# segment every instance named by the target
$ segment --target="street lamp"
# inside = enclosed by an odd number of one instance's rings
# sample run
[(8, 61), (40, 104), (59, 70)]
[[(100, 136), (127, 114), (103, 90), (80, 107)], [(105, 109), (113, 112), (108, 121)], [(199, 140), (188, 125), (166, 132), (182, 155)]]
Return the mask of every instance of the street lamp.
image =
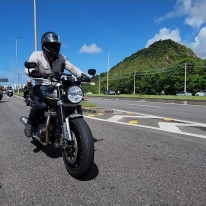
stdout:
[(107, 91), (108, 89), (108, 85), (109, 71), (109, 51), (107, 51), (108, 56), (107, 54), (108, 59), (107, 57), (108, 62), (107, 73)]
[(22, 37), (17, 37), (15, 38), (16, 40), (16, 67), (17, 77), (17, 81), (18, 95), (19, 93), (19, 76), (18, 63), (18, 40)]

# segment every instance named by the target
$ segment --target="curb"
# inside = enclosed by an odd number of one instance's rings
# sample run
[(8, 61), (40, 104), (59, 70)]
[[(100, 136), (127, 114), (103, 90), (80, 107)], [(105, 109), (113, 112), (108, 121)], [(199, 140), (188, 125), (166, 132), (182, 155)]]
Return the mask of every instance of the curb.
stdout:
[(113, 110), (112, 109), (102, 108), (97, 107), (91, 108), (83, 108), (85, 107), (82, 108), (83, 112), (85, 112), (94, 114), (99, 113), (105, 113), (103, 114), (108, 113), (113, 113)]

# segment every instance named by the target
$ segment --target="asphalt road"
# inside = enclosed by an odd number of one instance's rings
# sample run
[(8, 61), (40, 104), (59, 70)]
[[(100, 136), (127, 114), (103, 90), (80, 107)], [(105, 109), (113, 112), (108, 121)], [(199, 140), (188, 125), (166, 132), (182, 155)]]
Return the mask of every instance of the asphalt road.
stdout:
[(92, 130), (95, 142), (95, 161), (91, 171), (83, 180), (77, 180), (73, 178), (67, 173), (62, 160), (61, 154), (59, 150), (47, 151), (41, 147), (32, 143), (31, 139), (26, 138), (23, 133), (23, 127), (19, 121), (20, 116), (28, 114), (29, 107), (26, 107), (22, 99), (17, 97), (4, 98), (0, 103), (0, 157), (0, 205), (5, 206), (31, 205), (46, 206), (50, 205), (55, 206), (63, 205), (67, 206), (79, 206), (96, 205), (100, 206), (111, 205), (169, 205), (206, 206), (206, 140), (203, 138), (140, 127), (116, 123), (89, 118), (85, 118)]
[(206, 123), (206, 105), (200, 105), (182, 104), (180, 100), (179, 102), (181, 103), (174, 103), (158, 102), (146, 101), (138, 100), (115, 98), (107, 98), (89, 97), (88, 99), (96, 105), (101, 106), (107, 108), (117, 109), (127, 111), (141, 113), (150, 115), (154, 115), (163, 117), (179, 119), (187, 121), (192, 121), (200, 123)]

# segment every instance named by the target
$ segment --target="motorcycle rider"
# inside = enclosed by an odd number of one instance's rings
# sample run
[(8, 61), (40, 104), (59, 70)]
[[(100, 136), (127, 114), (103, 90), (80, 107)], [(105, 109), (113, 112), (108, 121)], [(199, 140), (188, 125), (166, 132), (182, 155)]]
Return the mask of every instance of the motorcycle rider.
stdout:
[(24, 87), (24, 96), (25, 100), (28, 94), (29, 96), (30, 92), (30, 91), (33, 86), (32, 81), (31, 80), (27, 80), (27, 83)]
[[(24, 132), (27, 137), (31, 137), (35, 124), (44, 111), (47, 109), (47, 101), (43, 93), (48, 89), (48, 85), (51, 85), (51, 83), (48, 79), (48, 75), (52, 73), (59, 73), (66, 69), (70, 72), (75, 76), (81, 79), (81, 81), (86, 81), (84, 82), (90, 81), (90, 78), (86, 75), (77, 67), (70, 63), (68, 59), (60, 52), (61, 45), (60, 36), (53, 32), (46, 32), (41, 38), (41, 43), (42, 51), (34, 51), (29, 58), (28, 62), (36, 62), (37, 64), (36, 68), (28, 70), (29, 69), (25, 68), (25, 73), (31, 78), (39, 78), (35, 80), (35, 85), (33, 88), (33, 96), (34, 104), (32, 105), (26, 126)], [(44, 80), (41, 79), (43, 76)]]

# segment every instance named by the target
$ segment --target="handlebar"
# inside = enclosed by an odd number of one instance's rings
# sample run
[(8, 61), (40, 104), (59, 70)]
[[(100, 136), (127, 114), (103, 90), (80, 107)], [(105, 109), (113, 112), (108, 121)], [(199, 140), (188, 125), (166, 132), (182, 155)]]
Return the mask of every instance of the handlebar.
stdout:
[[(73, 78), (74, 79), (71, 74), (61, 73), (52, 73), (50, 74), (42, 74), (42, 77), (44, 78), (32, 78), (35, 79), (42, 79), (40, 80), (48, 79), (52, 82), (61, 82), (58, 80), (61, 80), (61, 76), (63, 75), (63, 76), (65, 75), (69, 77), (69, 78)], [(88, 72), (88, 74), (92, 75), (92, 78), (88, 77), (88, 79), (86, 78), (88, 80), (89, 78), (89, 83), (88, 81), (84, 81), (83, 82), (81, 77), (77, 78), (77, 82), (79, 82), (83, 84), (90, 84), (90, 82), (94, 77), (96, 73), (96, 70), (94, 69), (89, 69)], [(37, 67), (37, 63), (35, 62), (27, 62), (27, 60), (24, 64), (24, 66), (28, 69), (28, 73), (31, 74), (29, 70), (32, 69), (36, 68)], [(87, 77), (87, 75), (83, 74), (81, 75), (85, 75)], [(54, 80), (54, 78), (57, 79), (57, 80)]]

